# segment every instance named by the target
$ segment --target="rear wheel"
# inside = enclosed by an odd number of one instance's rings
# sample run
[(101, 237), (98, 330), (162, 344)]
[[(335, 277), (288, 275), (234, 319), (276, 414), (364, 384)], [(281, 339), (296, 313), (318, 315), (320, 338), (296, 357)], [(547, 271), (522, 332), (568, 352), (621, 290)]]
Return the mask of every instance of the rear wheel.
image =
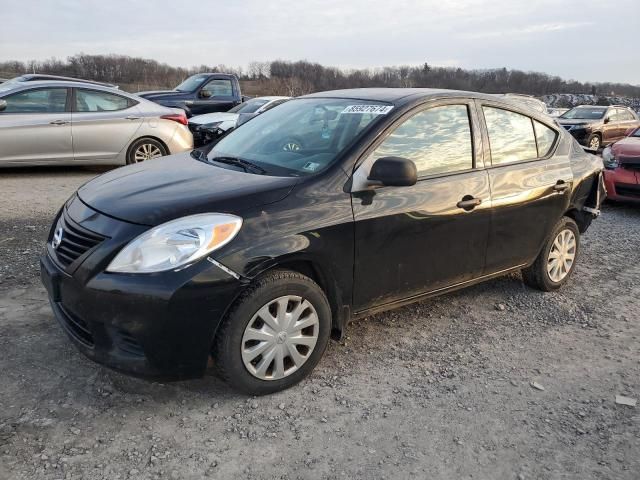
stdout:
[(524, 282), (531, 287), (544, 291), (556, 290), (566, 283), (574, 270), (579, 250), (579, 242), (580, 236), (579, 229), (575, 221), (568, 217), (563, 217), (556, 225), (546, 244), (533, 264), (522, 271)]
[(219, 375), (232, 387), (242, 392), (253, 395), (263, 395), (286, 389), (299, 382), (311, 372), (322, 356), (329, 340), (331, 325), (331, 316), (329, 304), (322, 289), (310, 278), (293, 271), (280, 270), (268, 273), (252, 285), (238, 300), (221, 325), (214, 342), (212, 355)]
[(141, 138), (132, 143), (127, 153), (127, 164), (139, 163), (145, 161), (161, 157), (168, 154), (166, 147), (162, 143), (155, 139), (151, 138)]

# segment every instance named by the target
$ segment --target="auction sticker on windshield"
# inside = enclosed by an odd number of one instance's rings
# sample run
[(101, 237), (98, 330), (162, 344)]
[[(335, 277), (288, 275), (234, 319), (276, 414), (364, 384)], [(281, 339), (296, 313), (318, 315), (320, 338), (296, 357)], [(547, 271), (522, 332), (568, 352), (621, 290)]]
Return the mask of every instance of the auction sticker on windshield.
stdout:
[(393, 106), (387, 105), (349, 105), (340, 113), (344, 114), (348, 113), (363, 114), (381, 114), (383, 115), (389, 113), (393, 108)]

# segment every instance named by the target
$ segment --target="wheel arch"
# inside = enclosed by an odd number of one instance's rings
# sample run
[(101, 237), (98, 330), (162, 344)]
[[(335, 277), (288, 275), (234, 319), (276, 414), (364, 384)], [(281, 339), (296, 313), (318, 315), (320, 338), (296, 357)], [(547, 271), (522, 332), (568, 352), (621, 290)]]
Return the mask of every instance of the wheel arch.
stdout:
[(334, 339), (340, 339), (343, 337), (346, 325), (350, 318), (350, 306), (344, 304), (341, 295), (341, 291), (339, 286), (333, 275), (316, 259), (303, 255), (289, 255), (275, 260), (263, 265), (255, 271), (254, 279), (268, 272), (275, 270), (291, 270), (311, 278), (323, 291), (327, 297), (331, 308), (332, 318), (332, 330), (331, 334)]
[(153, 135), (144, 135), (137, 137), (130, 141), (125, 151), (125, 161), (127, 161), (132, 148), (134, 144), (140, 140), (147, 139), (151, 139), (156, 141), (160, 143), (166, 151), (166, 155), (170, 155), (171, 151), (165, 141), (160, 138)]

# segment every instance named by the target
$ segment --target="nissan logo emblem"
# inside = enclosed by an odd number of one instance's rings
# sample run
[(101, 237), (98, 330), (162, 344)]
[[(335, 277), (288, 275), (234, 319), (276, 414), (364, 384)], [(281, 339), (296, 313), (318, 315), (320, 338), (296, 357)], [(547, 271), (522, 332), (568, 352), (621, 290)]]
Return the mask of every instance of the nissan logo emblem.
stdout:
[(63, 236), (63, 232), (64, 232), (62, 227), (59, 227), (54, 233), (52, 240), (52, 246), (55, 250), (59, 246), (62, 240)]

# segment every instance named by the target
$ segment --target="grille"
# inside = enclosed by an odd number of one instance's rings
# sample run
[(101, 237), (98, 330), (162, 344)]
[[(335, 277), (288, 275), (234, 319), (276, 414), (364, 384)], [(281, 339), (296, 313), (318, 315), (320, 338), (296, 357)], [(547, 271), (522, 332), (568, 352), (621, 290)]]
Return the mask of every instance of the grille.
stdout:
[(626, 169), (632, 170), (636, 170), (640, 169), (640, 157), (618, 156), (617, 160), (618, 160), (621, 166)]
[(71, 335), (84, 344), (90, 347), (94, 347), (94, 341), (92, 333), (85, 321), (72, 314), (63, 308), (61, 304), (57, 304), (63, 315), (60, 316), (64, 327)]
[(115, 339), (118, 346), (121, 350), (127, 353), (138, 356), (144, 356), (144, 352), (142, 347), (133, 335), (126, 331), (119, 328), (116, 332)]
[(615, 186), (616, 193), (619, 195), (633, 197), (640, 197), (640, 185), (624, 184), (616, 183)]
[(62, 236), (59, 244), (54, 250), (58, 260), (66, 268), (77, 259), (103, 241), (105, 237), (85, 229), (78, 225), (69, 218), (65, 211), (57, 224), (54, 236), (62, 229)]

